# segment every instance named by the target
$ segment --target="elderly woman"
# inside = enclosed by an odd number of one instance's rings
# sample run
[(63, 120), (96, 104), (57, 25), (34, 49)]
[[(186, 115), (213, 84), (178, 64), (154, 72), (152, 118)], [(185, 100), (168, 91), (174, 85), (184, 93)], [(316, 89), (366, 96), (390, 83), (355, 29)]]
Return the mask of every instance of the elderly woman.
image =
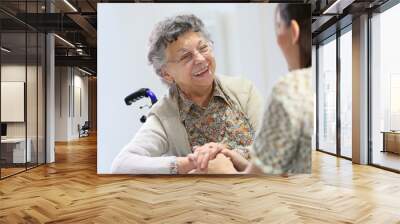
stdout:
[(260, 115), (261, 97), (249, 81), (238, 78), (221, 76), (215, 77), (216, 62), (214, 57), (212, 41), (201, 20), (193, 15), (182, 15), (169, 18), (157, 24), (151, 35), (148, 59), (155, 71), (169, 87), (169, 94), (154, 105), (149, 114), (147, 120), (129, 144), (125, 146), (114, 160), (112, 167), (112, 173), (145, 174), (184, 174), (196, 168), (194, 161), (189, 159), (186, 155), (193, 153), (196, 147), (200, 147), (203, 155), (203, 162), (207, 167), (208, 161), (215, 158), (217, 154), (223, 150), (229, 150), (240, 159), (249, 159), (249, 153), (246, 147), (252, 144)]
[[(256, 173), (279, 174), (285, 175), (289, 174), (306, 173), (311, 173), (311, 139), (313, 132), (313, 124), (314, 96), (312, 84), (311, 63), (311, 11), (309, 5), (293, 4), (282, 3), (277, 6), (276, 13), (276, 35), (278, 44), (284, 55), (288, 65), (289, 73), (280, 79), (274, 87), (270, 96), (262, 122), (250, 151), (252, 156), (251, 161), (247, 161), (228, 150), (224, 149), (220, 152), (230, 158), (233, 163), (233, 166), (228, 159), (222, 158), (218, 160), (219, 173), (237, 173), (237, 171), (244, 173)], [(205, 158), (200, 153), (200, 148), (188, 157), (198, 164), (202, 164)]]

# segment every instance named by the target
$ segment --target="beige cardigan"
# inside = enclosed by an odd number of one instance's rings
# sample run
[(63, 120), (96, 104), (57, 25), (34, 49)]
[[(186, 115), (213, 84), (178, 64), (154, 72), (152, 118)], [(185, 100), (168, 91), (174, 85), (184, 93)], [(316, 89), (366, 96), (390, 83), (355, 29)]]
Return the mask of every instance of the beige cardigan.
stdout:
[[(190, 146), (186, 130), (179, 118), (179, 113), (177, 97), (172, 91), (167, 95), (154, 105), (149, 114), (146, 121), (136, 134), (134, 138), (124, 147), (114, 160), (112, 166), (112, 173), (121, 174), (170, 174), (170, 165), (176, 162), (176, 157), (183, 157), (192, 152)], [(263, 109), (261, 96), (251, 82), (238, 77), (218, 76), (218, 80), (221, 82), (222, 91), (230, 97), (233, 102), (239, 105), (239, 107), (248, 118), (254, 129), (257, 130), (259, 126), (261, 116)]]

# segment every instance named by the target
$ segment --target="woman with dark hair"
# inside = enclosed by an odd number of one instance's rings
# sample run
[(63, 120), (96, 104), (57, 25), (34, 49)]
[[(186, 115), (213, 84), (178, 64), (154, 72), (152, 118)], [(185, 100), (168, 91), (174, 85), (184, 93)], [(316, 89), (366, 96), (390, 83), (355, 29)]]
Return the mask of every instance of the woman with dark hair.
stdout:
[[(288, 63), (289, 71), (299, 68), (304, 68), (311, 67), (311, 12), (310, 5), (302, 4), (303, 5), (295, 4), (289, 4), (278, 4), (276, 11), (276, 29), (277, 41), (283, 52)], [(287, 38), (291, 38), (291, 40), (287, 40)]]
[(252, 148), (252, 161), (245, 170), (246, 173), (254, 173), (261, 172), (271, 174), (280, 174), (311, 173), (311, 145), (313, 129), (313, 125), (314, 95), (312, 87), (311, 56), (311, 12), (310, 5), (286, 4), (278, 4), (276, 12), (276, 33), (277, 41), (287, 61), (289, 73), (282, 78), (274, 87), (268, 103), (268, 107), (264, 114), (262, 126), (256, 137), (255, 141)]
[[(228, 150), (222, 150), (221, 153), (230, 158), (237, 171), (248, 173), (284, 174), (305, 173), (311, 173), (311, 141), (313, 130), (313, 126), (314, 94), (312, 88), (311, 59), (311, 10), (309, 5), (301, 4), (278, 4), (276, 11), (276, 33), (277, 41), (284, 55), (287, 62), (289, 73), (280, 79), (273, 89), (268, 101), (267, 108), (265, 112), (261, 126), (251, 147), (251, 161), (248, 161), (235, 155)], [(235, 173), (234, 167), (225, 162), (223, 169), (223, 173)], [(196, 151), (195, 154), (190, 156), (197, 164), (202, 163), (201, 157), (196, 156)]]

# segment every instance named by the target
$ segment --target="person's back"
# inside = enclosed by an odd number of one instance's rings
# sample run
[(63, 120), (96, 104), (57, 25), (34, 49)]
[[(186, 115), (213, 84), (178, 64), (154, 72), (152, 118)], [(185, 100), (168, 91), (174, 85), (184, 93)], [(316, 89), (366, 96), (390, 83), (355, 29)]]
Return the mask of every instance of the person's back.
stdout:
[(313, 122), (314, 94), (312, 88), (311, 68), (302, 69), (294, 70), (282, 78), (274, 87), (269, 100), (268, 107), (265, 114), (261, 128), (253, 147), (255, 156), (255, 162), (264, 172), (272, 174), (291, 173), (311, 173), (311, 141), (313, 130)]
[(262, 126), (257, 134), (251, 151), (253, 162), (246, 167), (244, 173), (261, 173), (276, 174), (311, 173), (311, 142), (313, 131), (313, 125), (314, 97), (311, 74), (311, 10), (309, 5), (300, 5), (285, 3), (280, 3), (276, 9), (276, 15), (275, 24), (277, 41), (287, 62), (290, 73), (283, 77), (274, 87), (262, 121)]

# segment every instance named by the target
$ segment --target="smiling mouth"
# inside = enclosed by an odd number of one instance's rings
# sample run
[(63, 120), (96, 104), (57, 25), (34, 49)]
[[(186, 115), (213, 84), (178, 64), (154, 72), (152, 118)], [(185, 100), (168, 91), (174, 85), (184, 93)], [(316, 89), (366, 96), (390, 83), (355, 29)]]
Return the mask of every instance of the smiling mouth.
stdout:
[(210, 66), (206, 65), (205, 66), (200, 69), (200, 70), (195, 73), (193, 73), (193, 76), (196, 77), (201, 77), (209, 73), (209, 67)]

